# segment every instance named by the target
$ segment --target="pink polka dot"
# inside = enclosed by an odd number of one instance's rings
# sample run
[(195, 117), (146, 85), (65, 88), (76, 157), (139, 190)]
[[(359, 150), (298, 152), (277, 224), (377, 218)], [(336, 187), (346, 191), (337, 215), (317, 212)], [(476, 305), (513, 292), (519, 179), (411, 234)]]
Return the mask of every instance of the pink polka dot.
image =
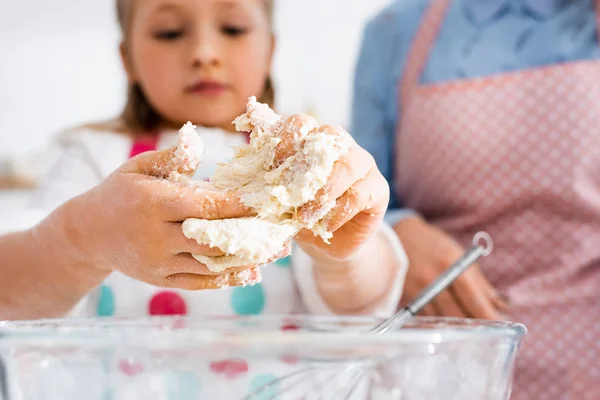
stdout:
[(148, 137), (142, 138), (135, 141), (132, 145), (129, 156), (131, 158), (143, 153), (150, 151), (154, 151), (157, 150), (158, 143), (159, 137), (156, 133)]
[(131, 360), (125, 359), (119, 361), (119, 370), (123, 373), (128, 376), (134, 376), (139, 374), (143, 372), (144, 368), (142, 364), (141, 363), (137, 363)]
[(224, 360), (210, 363), (210, 368), (212, 372), (218, 375), (223, 375), (227, 379), (235, 379), (248, 372), (249, 368), (247, 363), (242, 360)]
[(150, 301), (149, 306), (149, 314), (153, 316), (182, 315), (187, 315), (187, 307), (183, 298), (176, 293), (167, 291), (157, 293)]
[[(295, 364), (299, 363), (299, 358), (296, 356), (289, 355), (285, 355), (281, 357), (281, 361), (287, 364)], [(301, 330), (299, 326), (293, 323), (284, 324), (281, 328), (282, 331), (296, 331)]]
[(285, 324), (287, 325), (283, 325), (281, 328), (282, 331), (296, 331), (300, 329), (301, 328), (297, 325), (293, 324)]
[(285, 355), (281, 357), (281, 361), (287, 364), (294, 365), (294, 364), (298, 364), (300, 361), (299, 357), (290, 355)]

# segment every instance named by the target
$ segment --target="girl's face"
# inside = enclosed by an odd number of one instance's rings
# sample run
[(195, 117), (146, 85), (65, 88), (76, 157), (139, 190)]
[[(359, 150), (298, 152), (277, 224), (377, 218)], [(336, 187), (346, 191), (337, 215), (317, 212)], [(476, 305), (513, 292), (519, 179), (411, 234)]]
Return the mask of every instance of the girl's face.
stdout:
[(198, 125), (220, 127), (231, 130), (231, 123), (236, 116), (244, 112), (248, 97), (262, 95), (270, 68), (273, 49), (273, 40), (266, 10), (262, 0), (132, 0), (130, 28), (122, 49), (129, 80), (140, 85), (149, 102), (164, 119), (177, 127), (188, 121)]

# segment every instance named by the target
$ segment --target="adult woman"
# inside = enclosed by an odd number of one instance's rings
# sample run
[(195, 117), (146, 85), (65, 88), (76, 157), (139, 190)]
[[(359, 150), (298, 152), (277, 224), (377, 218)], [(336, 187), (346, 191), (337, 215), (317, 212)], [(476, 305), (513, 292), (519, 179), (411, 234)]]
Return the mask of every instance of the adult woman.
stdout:
[[(591, 1), (519, 0), (482, 2), (474, 0), (406, 0), (394, 2), (368, 25), (357, 70), (352, 130), (358, 142), (376, 157), (378, 165), (395, 189), (389, 218), (405, 247), (411, 263), (404, 292), (406, 301), (450, 262), (475, 231), (485, 229), (495, 238), (495, 254), (467, 275), (428, 310), (429, 314), (498, 318), (501, 312), (527, 325), (530, 331), (521, 354), (513, 396), (517, 399), (594, 399), (600, 396), (597, 361), (600, 356), (600, 324), (594, 321), (600, 313), (600, 177), (597, 172), (600, 166), (600, 69), (595, 6)], [(502, 298), (510, 300), (508, 311)]]

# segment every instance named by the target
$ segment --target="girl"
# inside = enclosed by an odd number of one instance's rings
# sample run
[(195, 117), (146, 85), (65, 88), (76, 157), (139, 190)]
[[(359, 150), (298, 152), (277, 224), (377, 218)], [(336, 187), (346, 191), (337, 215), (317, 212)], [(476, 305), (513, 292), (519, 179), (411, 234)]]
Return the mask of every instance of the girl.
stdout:
[[(257, 95), (264, 102), (272, 103), (274, 94), (269, 74), (274, 45), (272, 30), (272, 3), (263, 0), (118, 0), (117, 4), (123, 35), (121, 53), (129, 81), (128, 101), (122, 117), (109, 123), (92, 125), (63, 136), (63, 155), (41, 188), (37, 201), (38, 206), (49, 209), (97, 185), (129, 157), (151, 150), (168, 148), (176, 142), (176, 130), (188, 120), (200, 126), (206, 149), (205, 160), (196, 173), (196, 179), (205, 179), (212, 175), (216, 163), (232, 158), (232, 147), (242, 145), (248, 137), (232, 131), (232, 120), (244, 111), (248, 96)], [(339, 207), (356, 211), (340, 214), (331, 245), (323, 245), (310, 234), (299, 234), (292, 268), (284, 261), (264, 269), (263, 282), (257, 285), (224, 290), (195, 292), (175, 289), (200, 289), (197, 274), (188, 275), (185, 280), (174, 280), (172, 275), (159, 275), (143, 265), (160, 267), (157, 261), (167, 250), (145, 243), (153, 257), (134, 255), (130, 263), (118, 258), (110, 265), (99, 261), (84, 287), (103, 284), (81, 302), (72, 315), (131, 316), (184, 314), (188, 315), (286, 313), (301, 311), (320, 313), (392, 313), (396, 307), (406, 265), (400, 245), (392, 230), (380, 221), (387, 206), (388, 186), (368, 154), (355, 144), (351, 154), (338, 162), (327, 187), (338, 199)], [(91, 219), (98, 222), (99, 239), (116, 224), (114, 235), (124, 248), (129, 245), (130, 231), (143, 232), (143, 226), (132, 218), (128, 226), (108, 211), (89, 209)], [(210, 250), (184, 240), (179, 225), (164, 234), (181, 238), (183, 257), (190, 258), (189, 253), (209, 254)], [(84, 235), (86, 220), (74, 229), (79, 243), (90, 253), (96, 254), (106, 250)], [(12, 317), (42, 317), (43, 313), (28, 314), (24, 307)], [(115, 271), (102, 283), (108, 269)], [(176, 220), (181, 221), (188, 216), (178, 213)], [(110, 254), (119, 254), (111, 247)], [(69, 298), (77, 298), (78, 291)]]
[[(600, 354), (600, 203), (600, 139), (600, 71), (598, 39), (598, 1), (586, 0), (561, 1), (557, 0), (404, 0), (394, 2), (367, 26), (356, 78), (353, 132), (358, 141), (371, 152), (395, 189), (390, 217), (412, 263), (407, 275), (404, 300), (408, 300), (449, 264), (474, 231), (483, 228), (493, 235), (496, 245), (494, 257), (483, 262), (480, 270), (472, 269), (432, 303), (427, 313), (433, 315), (497, 318), (501, 311), (530, 328), (519, 361), (512, 399), (600, 399), (599, 360)], [(508, 309), (500, 297), (509, 298)]]

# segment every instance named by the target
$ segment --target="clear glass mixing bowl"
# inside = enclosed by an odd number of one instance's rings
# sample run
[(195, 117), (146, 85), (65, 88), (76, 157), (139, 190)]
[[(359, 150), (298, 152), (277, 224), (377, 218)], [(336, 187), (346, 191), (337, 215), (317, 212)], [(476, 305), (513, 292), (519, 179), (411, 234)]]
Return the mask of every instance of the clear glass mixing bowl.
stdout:
[[(371, 318), (289, 317), (229, 317), (194, 320), (183, 318), (58, 320), (31, 322), (0, 323), (0, 399), (5, 400), (236, 400), (262, 389), (253, 399), (317, 399), (480, 400), (504, 400), (509, 398), (514, 361), (526, 329), (520, 324), (455, 319), (415, 318), (402, 329), (384, 336), (372, 336), (365, 333), (379, 321)], [(292, 375), (282, 382), (276, 379)]]

